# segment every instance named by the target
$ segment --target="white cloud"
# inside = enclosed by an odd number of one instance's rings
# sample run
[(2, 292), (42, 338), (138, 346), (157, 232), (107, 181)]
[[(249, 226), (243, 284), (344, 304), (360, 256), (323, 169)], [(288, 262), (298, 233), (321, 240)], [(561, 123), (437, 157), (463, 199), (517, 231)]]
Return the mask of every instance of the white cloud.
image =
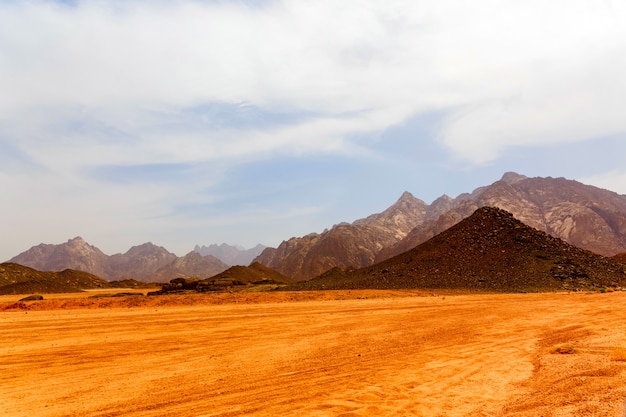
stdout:
[[(329, 115), (326, 125), (334, 123), (338, 130), (327, 134), (337, 137), (349, 135), (344, 123), (333, 121), (337, 114), (367, 110), (397, 115), (373, 126), (374, 131), (396, 124), (411, 114), (432, 109), (456, 108), (441, 129), (441, 141), (459, 155), (477, 163), (493, 160), (506, 146), (578, 140), (625, 129), (617, 114), (626, 94), (622, 76), (626, 65), (623, 41), (626, 31), (624, 5), (601, 1), (511, 2), (483, 1), (471, 3), (451, 0), (433, 3), (394, 1), (383, 4), (368, 1), (274, 2), (252, 9), (242, 3), (82, 1), (75, 7), (63, 7), (51, 2), (12, 2), (1, 6), (0, 28), (0, 90), (0, 118), (14, 120), (13, 113), (24, 109), (28, 116), (33, 108), (82, 108), (89, 112), (106, 113), (112, 126), (137, 135), (135, 120), (143, 120), (149, 107), (183, 108), (205, 102), (245, 102), (263, 107), (307, 110)], [(216, 147), (208, 144), (197, 156), (215, 154)], [(367, 124), (371, 113), (363, 112), (353, 119)], [(153, 139), (142, 138), (150, 149)], [(322, 148), (329, 148), (318, 135)]]
[[(101, 229), (116, 221), (132, 223), (136, 212), (151, 218), (169, 215), (174, 200), (209, 202), (215, 197), (206, 192), (233, 167), (254, 159), (283, 155), (334, 154), (377, 157), (367, 146), (374, 139), (360, 139), (397, 125), (419, 112), (446, 112), (438, 138), (453, 156), (478, 165), (496, 160), (513, 147), (565, 144), (626, 132), (626, 83), (622, 80), (626, 69), (626, 5), (611, 0), (501, 1), (492, 0), (386, 1), (360, 0), (307, 2), (298, 0), (270, 1), (252, 7), (243, 2), (81, 0), (73, 7), (46, 0), (0, 2), (0, 139), (25, 162), (0, 166), (0, 178), (9, 198), (18, 203), (2, 213), (7, 217), (36, 218), (37, 194), (51, 198), (50, 217), (62, 217), (65, 209), (85, 207), (73, 221), (86, 226), (92, 218), (107, 218)], [(197, 184), (112, 184), (89, 174), (95, 165), (202, 164), (213, 166)], [(266, 126), (212, 126), (191, 110), (209, 103), (249, 106), (269, 112), (285, 112), (294, 117)], [(138, 222), (135, 226), (148, 228), (148, 223)]]
[(588, 52), (585, 57), (572, 58), (558, 62), (546, 62), (541, 69), (529, 73), (517, 89), (511, 89), (509, 94), (483, 101), (469, 104), (450, 118), (445, 125), (442, 134), (443, 140), (453, 149), (475, 162), (483, 162), (495, 159), (507, 147), (530, 145), (548, 145), (594, 139), (626, 132), (626, 123), (621, 113), (626, 103), (626, 84), (619, 79), (626, 69), (626, 50), (612, 48), (595, 53)]

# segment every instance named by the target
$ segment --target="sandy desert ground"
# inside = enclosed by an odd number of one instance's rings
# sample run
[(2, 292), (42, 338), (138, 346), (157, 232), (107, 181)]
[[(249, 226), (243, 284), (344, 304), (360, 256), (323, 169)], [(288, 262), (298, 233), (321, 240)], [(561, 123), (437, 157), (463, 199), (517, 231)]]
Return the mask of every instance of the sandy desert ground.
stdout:
[[(322, 295), (300, 294), (223, 296), (220, 302), (209, 302), (207, 297), (166, 306), (160, 301), (131, 307), (66, 302), (59, 310), (58, 297), (36, 310), (11, 309), (0, 313), (0, 416), (458, 416), (623, 416), (626, 393), (626, 293), (588, 294), (448, 295), (419, 296), (415, 293), (327, 292)], [(5, 296), (0, 301), (5, 306), (12, 301)]]

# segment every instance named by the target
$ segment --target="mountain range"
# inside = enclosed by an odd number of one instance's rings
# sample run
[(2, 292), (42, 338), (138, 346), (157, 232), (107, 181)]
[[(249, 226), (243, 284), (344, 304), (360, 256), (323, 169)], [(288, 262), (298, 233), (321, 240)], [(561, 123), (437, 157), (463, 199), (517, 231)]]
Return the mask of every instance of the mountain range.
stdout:
[(20, 264), (42, 271), (60, 271), (66, 269), (71, 269), (89, 272), (107, 280), (116, 280), (132, 278), (142, 281), (161, 282), (179, 277), (198, 276), (204, 278), (212, 276), (227, 269), (228, 265), (211, 255), (202, 256), (194, 250), (181, 258), (161, 247), (148, 242), (131, 248), (123, 254), (106, 255), (99, 249), (89, 244), (82, 237), (75, 237), (62, 244), (40, 244), (12, 258), (9, 262)]
[(529, 292), (562, 290), (573, 291), (588, 291), (626, 286), (626, 265), (617, 261), (574, 246), (526, 225), (504, 210), (492, 207), (483, 207), (475, 211), (472, 215), (415, 248), (375, 265), (357, 269), (334, 268), (311, 280), (298, 283), (286, 288), (311, 290), (330, 289), (355, 289), (359, 288), (390, 289), (412, 288), (453, 289), (494, 292)]
[(265, 249), (255, 260), (286, 275), (302, 281), (319, 275), (333, 267), (346, 268), (361, 268), (383, 261), (413, 248), (456, 224), (481, 207), (497, 207), (508, 211), (527, 225), (561, 239), (573, 245), (608, 257), (626, 251), (626, 196), (564, 178), (531, 178), (508, 171), (499, 181), (454, 198), (444, 195), (429, 205), (406, 191), (395, 204), (385, 211), (351, 223), (341, 223), (320, 234), (316, 233), (284, 241), (276, 248)]
[(392, 205), (384, 211), (350, 223), (340, 223), (325, 231), (283, 241), (277, 248), (265, 248), (261, 245), (246, 251), (227, 245), (196, 246), (193, 251), (182, 257), (178, 257), (164, 248), (148, 243), (133, 247), (124, 254), (107, 255), (78, 236), (60, 245), (42, 244), (32, 247), (9, 261), (44, 271), (59, 271), (69, 268), (88, 272), (109, 280), (132, 278), (144, 281), (166, 281), (180, 277), (192, 277), (209, 278), (225, 270), (233, 263), (245, 264), (255, 251), (263, 251), (250, 262), (257, 262), (295, 280), (306, 280), (317, 276), (333, 268), (363, 268), (406, 252), (455, 225), (482, 207), (496, 207), (506, 210), (527, 225), (578, 247), (605, 256), (626, 252), (626, 196), (563, 178), (532, 178), (509, 172), (496, 182), (453, 198), (444, 195), (429, 204), (406, 192)]

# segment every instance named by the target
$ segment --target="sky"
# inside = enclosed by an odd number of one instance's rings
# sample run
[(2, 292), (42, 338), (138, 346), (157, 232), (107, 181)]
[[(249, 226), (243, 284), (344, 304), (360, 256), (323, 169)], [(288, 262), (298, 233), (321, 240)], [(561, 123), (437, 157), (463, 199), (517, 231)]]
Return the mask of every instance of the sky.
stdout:
[(2, 0), (0, 12), (0, 262), (41, 243), (61, 243), (78, 235), (110, 255), (149, 241), (182, 256), (198, 245), (224, 242), (251, 248), (259, 242), (272, 247), (293, 236), (301, 236), (385, 210), (406, 190), (428, 203), (444, 193), (452, 197), (498, 180), (507, 170), (533, 177), (566, 177), (626, 195), (626, 3), (620, 0), (430, 0), (283, 0), (232, 1), (218, 0)]

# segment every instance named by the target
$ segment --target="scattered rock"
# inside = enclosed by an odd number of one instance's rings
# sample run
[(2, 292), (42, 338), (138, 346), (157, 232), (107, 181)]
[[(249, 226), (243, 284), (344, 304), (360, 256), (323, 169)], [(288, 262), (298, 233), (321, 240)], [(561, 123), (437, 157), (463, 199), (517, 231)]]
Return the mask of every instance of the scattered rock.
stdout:
[(44, 297), (41, 295), (30, 295), (19, 300), (20, 302), (29, 301), (39, 301), (44, 300)]
[(163, 285), (161, 290), (148, 293), (148, 295), (179, 294), (184, 293), (200, 293), (223, 292), (238, 291), (256, 286), (271, 286), (278, 287), (294, 281), (293, 280), (259, 263), (254, 263), (247, 267), (241, 266), (234, 266), (225, 271), (207, 279), (191, 278), (176, 278)]
[(93, 295), (87, 298), (103, 298), (116, 297), (137, 296), (143, 296), (143, 294), (142, 293), (128, 292), (122, 292), (118, 293), (114, 293), (100, 294)]

